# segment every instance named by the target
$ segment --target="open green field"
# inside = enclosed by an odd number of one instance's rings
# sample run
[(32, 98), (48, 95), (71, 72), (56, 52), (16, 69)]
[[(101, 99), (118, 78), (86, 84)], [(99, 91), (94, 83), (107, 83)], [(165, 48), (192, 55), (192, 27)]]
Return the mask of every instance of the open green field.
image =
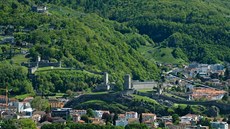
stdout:
[(177, 59), (173, 57), (172, 53), (173, 49), (172, 48), (164, 47), (166, 48), (162, 47), (158, 47), (146, 46), (141, 46), (138, 50), (145, 58), (153, 62), (167, 63), (178, 64), (185, 63), (185, 61), (179, 58)]
[(137, 90), (140, 92), (149, 93), (154, 91), (155, 90), (151, 88), (147, 88), (145, 89)]
[(14, 61), (12, 62), (19, 65), (23, 62), (28, 62), (29, 58), (26, 58), (25, 55), (20, 55), (22, 54), (14, 56), (11, 60)]
[(105, 91), (106, 92), (95, 92), (85, 93), (87, 94), (91, 95), (89, 94), (93, 95), (97, 94), (100, 95), (98, 94), (103, 95), (104, 94), (105, 95), (109, 94), (109, 93)]
[(39, 69), (35, 72), (43, 72), (55, 70), (72, 70), (68, 68), (64, 68), (56, 67), (49, 66), (47, 67), (43, 67), (37, 68)]
[(21, 94), (23, 95), (18, 95), (14, 97), (19, 100), (24, 100), (26, 97), (35, 96), (31, 94)]
[(138, 95), (132, 94), (134, 95), (130, 95), (132, 96), (134, 100), (139, 101), (145, 101), (149, 103), (158, 105), (160, 104), (156, 101), (148, 97)]

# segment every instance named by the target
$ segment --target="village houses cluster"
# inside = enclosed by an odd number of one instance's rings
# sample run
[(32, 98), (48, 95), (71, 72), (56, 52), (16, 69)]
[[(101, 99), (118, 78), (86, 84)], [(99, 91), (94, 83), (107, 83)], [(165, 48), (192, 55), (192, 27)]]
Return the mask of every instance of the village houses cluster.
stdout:
[[(62, 124), (66, 124), (66, 122), (70, 117), (72, 122), (86, 124), (88, 123), (80, 118), (87, 114), (87, 110), (80, 110), (69, 108), (63, 108), (64, 105), (68, 100), (62, 98), (56, 99), (49, 99), (49, 103), (51, 108), (51, 112), (37, 111), (31, 108), (31, 101), (35, 98), (31, 97), (27, 97), (21, 102), (15, 99), (9, 99), (9, 103), (8, 106), (4, 105), (6, 100), (5, 96), (0, 96), (1, 106), (0, 110), (2, 119), (18, 119), (27, 118), (31, 119), (36, 123), (38, 128), (45, 124), (58, 123)], [(205, 126), (197, 125), (198, 121), (203, 118), (203, 116), (192, 114), (188, 114), (184, 116), (180, 117), (179, 125), (174, 125), (172, 116), (164, 116), (158, 117), (153, 113), (143, 113), (139, 114), (133, 111), (129, 111), (122, 114), (117, 114), (117, 118), (115, 121), (115, 126), (125, 126), (132, 123), (142, 123), (146, 125), (151, 128), (157, 128), (160, 124), (164, 124), (164, 126), (171, 128), (171, 127), (192, 128), (208, 129), (209, 127)], [(102, 110), (93, 110), (93, 117), (88, 117), (92, 124), (106, 125), (105, 115), (109, 115), (112, 120), (115, 114), (108, 111)], [(226, 122), (218, 121), (210, 123), (213, 128), (228, 129), (228, 125)]]

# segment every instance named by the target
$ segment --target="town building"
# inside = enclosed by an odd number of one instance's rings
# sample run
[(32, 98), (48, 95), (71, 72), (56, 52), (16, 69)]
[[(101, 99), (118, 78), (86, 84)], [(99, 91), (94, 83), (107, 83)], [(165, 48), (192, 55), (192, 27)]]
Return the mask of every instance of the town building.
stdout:
[(92, 124), (101, 125), (105, 125), (106, 124), (105, 121), (99, 118), (89, 118), (92, 122)]
[(5, 43), (15, 44), (15, 38), (13, 36), (9, 36), (4, 38), (3, 39), (0, 43), (4, 44)]
[(73, 122), (74, 122), (78, 123), (81, 119), (81, 116), (78, 114), (73, 114), (72, 116)]
[(34, 6), (32, 7), (32, 11), (40, 13), (44, 13), (47, 12), (47, 7), (43, 5), (38, 5), (40, 6)]
[(64, 124), (66, 124), (66, 120), (61, 117), (53, 117), (52, 120), (53, 123)]
[(52, 110), (51, 115), (53, 117), (61, 117), (65, 119), (66, 119), (70, 116), (70, 112), (71, 108), (62, 108), (60, 109)]
[(41, 119), (42, 117), (46, 115), (46, 112), (42, 111), (34, 111), (32, 116), (32, 120), (36, 123), (38, 123)]
[(136, 112), (126, 112), (125, 115), (126, 120), (127, 119), (134, 118), (138, 118), (138, 113)]
[(97, 118), (102, 118), (102, 115), (105, 113), (111, 114), (110, 113), (109, 111), (98, 110), (94, 110), (93, 113), (94, 113), (94, 117)]
[(11, 111), (1, 111), (0, 114), (0, 118), (3, 119), (7, 120), (12, 119), (19, 119), (20, 117), (20, 116), (16, 114), (18, 113)]
[(214, 89), (215, 88), (204, 88), (198, 87), (200, 88), (193, 88), (192, 93), (188, 96), (190, 96), (189, 98), (193, 100), (201, 99), (212, 100), (221, 100), (223, 97), (225, 93), (226, 95), (226, 91)]
[(128, 120), (128, 124), (135, 124), (140, 123), (139, 118), (129, 118)]
[(52, 108), (63, 108), (65, 103), (62, 101), (58, 99), (50, 99), (48, 100), (51, 107)]
[(126, 120), (120, 119), (122, 120), (116, 120), (116, 124), (115, 125), (117, 126), (121, 126), (125, 127), (128, 123), (128, 121)]
[(180, 119), (180, 123), (183, 124), (188, 124), (195, 125), (196, 124), (198, 120), (198, 116), (193, 114), (188, 114), (186, 115), (181, 117)]
[(116, 126), (123, 126), (123, 127), (130, 123), (139, 123), (138, 113), (136, 112), (127, 112), (124, 114), (118, 114), (118, 120), (116, 120)]
[(87, 111), (85, 110), (71, 110), (71, 112), (70, 112), (72, 115), (77, 114), (81, 116), (84, 115), (86, 115)]
[(156, 114), (150, 113), (142, 113), (142, 123), (153, 123), (156, 119)]
[(228, 129), (228, 123), (226, 122), (211, 122), (211, 128), (216, 129)]

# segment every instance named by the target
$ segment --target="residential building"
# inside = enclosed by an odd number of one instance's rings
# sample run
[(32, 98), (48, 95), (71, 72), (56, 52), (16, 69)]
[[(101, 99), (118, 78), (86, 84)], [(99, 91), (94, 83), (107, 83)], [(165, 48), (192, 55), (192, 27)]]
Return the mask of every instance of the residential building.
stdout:
[(138, 113), (136, 112), (126, 112), (125, 115), (126, 120), (127, 119), (132, 118), (138, 118)]
[(227, 91), (222, 90), (218, 90), (213, 88), (204, 88), (198, 87), (200, 88), (194, 88), (191, 94), (190, 93), (191, 99), (195, 100), (193, 99), (201, 99), (203, 98), (209, 100), (221, 100), (226, 92)]
[(151, 113), (142, 113), (142, 123), (153, 123), (156, 119), (156, 115)]
[(128, 120), (128, 124), (131, 124), (140, 123), (139, 118), (129, 118)]
[(53, 117), (52, 120), (53, 123), (66, 124), (66, 120), (61, 117)]
[(226, 122), (211, 122), (211, 128), (218, 129), (228, 129), (228, 123)]
[(6, 111), (7, 110), (8, 111), (17, 112), (17, 107), (13, 106), (12, 106), (10, 103), (7, 107), (5, 103), (0, 103), (0, 111)]
[(33, 97), (27, 97), (22, 101), (25, 102), (30, 102), (35, 98)]
[(156, 119), (158, 119), (165, 123), (170, 122), (172, 122), (172, 116), (163, 116), (158, 118)]
[(218, 64), (213, 64), (215, 65), (211, 65), (211, 67), (210, 67), (212, 72), (220, 71), (224, 71), (225, 68), (224, 65)]
[(188, 126), (187, 129), (209, 129), (209, 126), (196, 125), (192, 126)]
[(183, 124), (195, 124), (198, 120), (198, 116), (193, 114), (188, 114), (186, 115), (181, 117), (180, 119), (181, 119), (180, 123)]
[(118, 120), (125, 120), (125, 114), (118, 114)]
[(46, 115), (46, 112), (42, 111), (34, 111), (32, 116), (32, 120), (35, 122), (39, 122), (40, 121), (42, 117)]
[(72, 116), (73, 122), (79, 122), (81, 120), (81, 116), (78, 114), (73, 114)]
[(20, 116), (20, 118), (30, 118), (34, 115), (32, 115), (33, 109), (31, 108), (27, 108), (25, 109), (19, 114)]
[(97, 110), (92, 111), (94, 112), (94, 117), (97, 118), (102, 118), (102, 115), (105, 113), (111, 114), (110, 113), (109, 111)]
[(3, 43), (7, 43), (14, 44), (15, 42), (15, 38), (12, 36), (8, 37), (6, 37), (0, 42)]
[(123, 119), (119, 119), (121, 120), (116, 120), (116, 124), (114, 125), (118, 126), (122, 126), (125, 127), (128, 123), (128, 121)]
[(1, 116), (0, 117), (3, 119), (7, 119), (5, 120), (12, 119), (19, 119), (19, 117), (16, 112), (8, 111), (2, 111), (0, 112)]
[(45, 6), (33, 6), (32, 8), (32, 12), (33, 11), (40, 13), (45, 13), (47, 11), (47, 7)]
[(81, 116), (84, 115), (86, 115), (87, 111), (85, 110), (71, 110), (70, 114), (71, 112), (71, 115), (77, 114)]
[(116, 126), (125, 126), (130, 123), (139, 123), (139, 120), (137, 112), (127, 112), (124, 114), (118, 114), (118, 120), (116, 120)]
[(64, 102), (58, 99), (50, 99), (48, 100), (51, 107), (52, 108), (63, 108), (64, 106)]
[(99, 118), (90, 118), (90, 119), (92, 122), (92, 124), (101, 125), (105, 125), (106, 124), (105, 121)]
[(0, 103), (6, 103), (6, 96), (4, 95), (0, 95)]
[(72, 109), (66, 108), (62, 108), (60, 109), (52, 110), (51, 115), (53, 117), (61, 117), (65, 119), (67, 119), (70, 115), (70, 110)]

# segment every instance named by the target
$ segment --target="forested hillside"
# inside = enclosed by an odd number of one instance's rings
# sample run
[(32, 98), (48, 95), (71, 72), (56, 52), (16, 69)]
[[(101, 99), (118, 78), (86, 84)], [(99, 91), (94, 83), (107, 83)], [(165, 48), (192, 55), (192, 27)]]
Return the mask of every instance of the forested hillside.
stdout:
[[(35, 3), (29, 0), (9, 0), (0, 2), (0, 15), (1, 17), (0, 22), (2, 38), (9, 36), (14, 36), (16, 43), (16, 47), (21, 47), (22, 42), (26, 42), (30, 44), (29, 53), (26, 57), (31, 59), (31, 61), (37, 60), (36, 59), (39, 54), (43, 60), (58, 61), (62, 61), (62, 66), (64, 67), (82, 70), (83, 69), (88, 71), (99, 72), (107, 71), (110, 75), (110, 81), (113, 81), (122, 86), (123, 76), (128, 73), (132, 74), (133, 79), (146, 80), (158, 79), (159, 71), (155, 64), (151, 63), (135, 50), (133, 49), (141, 45), (154, 45), (154, 42), (146, 35), (142, 35), (138, 34), (136, 29), (130, 28), (123, 24), (103, 18), (95, 14), (90, 14), (77, 10), (73, 10), (67, 7), (58, 6), (54, 4), (42, 3)], [(94, 86), (89, 82), (87, 82), (86, 78), (90, 78), (91, 75), (87, 74), (83, 77), (79, 77), (84, 73), (80, 72), (72, 72), (77, 79), (71, 78), (71, 72), (62, 72), (64, 71), (55, 73), (51, 72), (41, 73), (37, 74), (39, 81), (37, 85), (40, 89), (44, 89), (41, 87), (46, 87), (48, 92), (49, 91), (53, 92), (64, 89), (53, 87), (53, 85), (57, 86), (54, 77), (58, 76), (60, 81), (71, 82), (75, 86), (82, 82), (87, 83), (87, 87)], [(12, 50), (7, 50), (12, 47), (1, 45), (2, 60), (10, 60), (12, 65), (14, 62), (10, 59), (13, 58)], [(32, 11), (32, 6), (42, 4), (46, 4), (48, 11), (47, 13), (39, 13)], [(11, 78), (15, 75), (3, 76), (2, 82), (6, 80), (6, 78)], [(83, 88), (69, 88), (77, 91), (78, 90)], [(10, 53), (8, 57), (3, 57), (8, 53)], [(0, 70), (13, 70), (8, 68)]]
[[(192, 61), (196, 61), (206, 63), (215, 63), (223, 61), (230, 61), (230, 2), (226, 0), (138, 0), (71, 0), (8, 0), (0, 2), (0, 35), (0, 40), (10, 36), (15, 37), (16, 46), (5, 45), (1, 45), (1, 60), (9, 60), (11, 65), (20, 65), (20, 62), (28, 60), (33, 61), (40, 55), (43, 60), (47, 60), (55, 62), (61, 61), (63, 67), (81, 70), (92, 71), (98, 73), (106, 71), (110, 74), (110, 81), (113, 81), (122, 86), (122, 76), (129, 72), (135, 80), (150, 80), (159, 78), (159, 70), (153, 62), (160, 60), (164, 62), (181, 63)], [(43, 87), (50, 87), (53, 93), (63, 88), (58, 88), (56, 80), (61, 78), (62, 82), (58, 82), (58, 86), (62, 85), (66, 87), (75, 86), (69, 89), (77, 90), (81, 89), (77, 85), (81, 84), (86, 88), (91, 87), (96, 83), (100, 83), (97, 75), (93, 76), (83, 72), (63, 71), (54, 72), (41, 72), (37, 74), (37, 84), (40, 89)], [(26, 55), (26, 59), (22, 58), (21, 61), (15, 60), (18, 52), (18, 48), (29, 51), (29, 55)], [(33, 6), (38, 6), (45, 5), (49, 10), (45, 13), (39, 13), (33, 10)], [(22, 89), (24, 93), (31, 91), (31, 83), (26, 76), (24, 80), (28, 85), (28, 89)], [(98, 81), (88, 82), (84, 80), (92, 77)], [(28, 48), (20, 48), (25, 42), (30, 44)], [(1, 81), (6, 80), (13, 77), (6, 76)], [(71, 74), (76, 75), (76, 78), (70, 79)], [(77, 76), (84, 74), (86, 77)], [(18, 94), (21, 90), (15, 90)], [(23, 77), (27, 73), (23, 72)], [(66, 85), (67, 80), (70, 84)], [(8, 66), (7, 69), (12, 69)], [(45, 90), (50, 91), (50, 89)]]
[(153, 41), (164, 47), (170, 47), (180, 52), (178, 55), (185, 56), (191, 61), (196, 61), (206, 63), (215, 63), (221, 61), (230, 61), (230, 44), (229, 46), (230, 38), (230, 0), (125, 0), (127, 1), (119, 0), (70, 0), (72, 1), (66, 0), (62, 1), (56, 0), (43, 0), (41, 1), (61, 5), (65, 5), (78, 10), (83, 10), (86, 12), (96, 13), (106, 18), (124, 23), (130, 27), (134, 27), (138, 29), (141, 34), (146, 34), (153, 39)]

